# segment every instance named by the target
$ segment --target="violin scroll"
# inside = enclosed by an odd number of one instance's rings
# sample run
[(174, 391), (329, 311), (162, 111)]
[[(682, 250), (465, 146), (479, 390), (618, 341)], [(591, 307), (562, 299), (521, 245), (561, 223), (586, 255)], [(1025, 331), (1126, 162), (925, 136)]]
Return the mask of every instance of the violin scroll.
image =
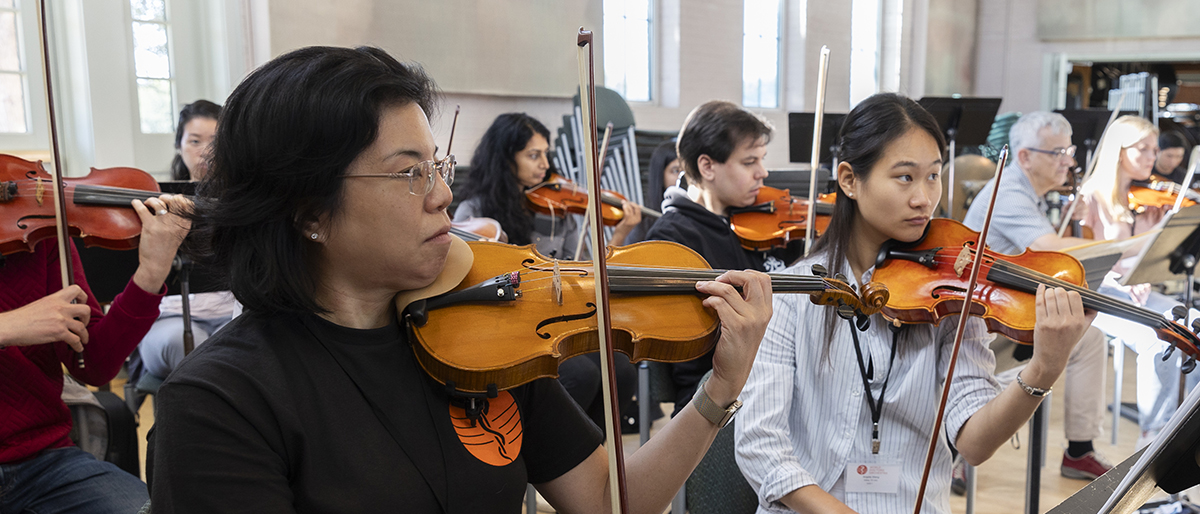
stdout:
[(810, 295), (812, 303), (819, 305), (833, 306), (839, 308), (843, 306), (852, 309), (851, 315), (858, 314), (869, 316), (879, 312), (887, 303), (890, 294), (886, 285), (876, 282), (870, 282), (864, 285), (861, 293), (857, 292), (853, 286), (849, 285), (842, 280), (824, 278), (827, 289), (823, 292)]

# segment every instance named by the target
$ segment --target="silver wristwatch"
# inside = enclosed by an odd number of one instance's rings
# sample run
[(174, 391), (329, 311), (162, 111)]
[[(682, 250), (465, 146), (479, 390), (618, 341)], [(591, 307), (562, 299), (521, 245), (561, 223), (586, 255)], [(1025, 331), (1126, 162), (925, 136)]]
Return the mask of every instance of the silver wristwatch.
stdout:
[(692, 403), (700, 414), (708, 420), (720, 428), (724, 427), (730, 422), (737, 411), (741, 408), (742, 404), (741, 400), (736, 400), (727, 407), (722, 407), (716, 404), (708, 395), (704, 387), (705, 382), (701, 382), (698, 386), (693, 398)]
[(1045, 397), (1051, 393), (1052, 388), (1043, 389), (1031, 386), (1024, 382), (1019, 372), (1016, 377), (1016, 380), (1019, 386), (1029, 395), (1038, 398)]

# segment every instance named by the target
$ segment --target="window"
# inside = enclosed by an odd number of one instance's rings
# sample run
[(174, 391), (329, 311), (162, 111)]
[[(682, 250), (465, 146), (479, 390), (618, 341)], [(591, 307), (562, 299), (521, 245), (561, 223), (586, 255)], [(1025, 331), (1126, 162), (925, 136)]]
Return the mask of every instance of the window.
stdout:
[(878, 70), (880, 49), (880, 0), (853, 0), (851, 18), (850, 101), (851, 108), (864, 99), (876, 93), (879, 88)]
[(743, 66), (743, 105), (747, 107), (770, 108), (778, 108), (780, 28), (780, 12), (781, 6), (779, 0), (744, 0)]
[(652, 0), (603, 0), (603, 34), (605, 86), (619, 93), (628, 101), (651, 101), (650, 67), (652, 18), (651, 14)]
[(166, 0), (130, 0), (132, 19), (133, 48), (141, 133), (172, 133), (174, 129), (173, 95), (174, 89), (171, 64)]
[(24, 134), (30, 132), (26, 100), (28, 96), (26, 82), (26, 69), (22, 57), (20, 14), (16, 0), (0, 0), (0, 133)]

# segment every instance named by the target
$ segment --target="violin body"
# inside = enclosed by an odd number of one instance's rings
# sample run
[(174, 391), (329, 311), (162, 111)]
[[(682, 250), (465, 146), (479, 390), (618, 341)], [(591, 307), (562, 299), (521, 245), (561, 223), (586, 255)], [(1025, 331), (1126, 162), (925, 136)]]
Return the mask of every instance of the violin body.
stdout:
[(452, 232), (466, 240), (481, 240), (501, 242), (508, 242), (508, 239), (499, 222), (491, 218), (483, 217), (472, 217), (460, 222), (452, 222)]
[[(490, 383), (503, 390), (544, 377), (557, 377), (559, 364), (572, 356), (599, 350), (592, 266), (590, 262), (554, 261), (537, 253), (533, 246), (516, 246), (487, 242), (470, 242), (476, 260), (464, 279), (451, 293), (463, 291), (495, 277), (520, 271), (522, 275), (512, 294), (518, 297), (513, 301), (500, 301), (499, 292), (486, 291), (487, 300), (457, 303), (427, 310), (424, 323), (412, 323), (413, 347), (419, 363), (434, 379), (466, 392), (486, 392)], [(626, 354), (635, 362), (647, 359), (665, 362), (679, 362), (697, 358), (713, 348), (719, 336), (717, 315), (702, 305), (702, 297), (693, 290), (691, 294), (625, 295), (613, 290), (611, 309), (614, 349)], [(644, 242), (609, 250), (608, 265), (669, 266), (675, 268), (710, 269), (706, 261), (692, 250), (674, 243)], [(462, 330), (464, 326), (473, 328), (469, 335)]]
[[(1033, 344), (1033, 331), (1036, 320), (1035, 293), (1039, 283), (1080, 293), (1084, 307), (1146, 325), (1155, 331), (1159, 338), (1193, 357), (1200, 357), (1200, 339), (1182, 325), (1150, 310), (1111, 298), (1087, 289), (1084, 269), (1081, 263), (1069, 254), (1028, 250), (1018, 255), (999, 254), (986, 249), (970, 313), (983, 319), (991, 332), (1001, 333), (1018, 342)], [(924, 238), (909, 245), (887, 246), (881, 251), (872, 280), (881, 282), (894, 292), (882, 311), (887, 319), (905, 323), (938, 323), (944, 317), (961, 313), (978, 234), (955, 220), (940, 218), (930, 221)]]
[[(140, 238), (141, 222), (129, 201), (133, 198), (157, 196), (159, 189), (157, 181), (146, 172), (133, 168), (92, 169), (87, 176), (78, 178), (64, 178), (67, 210), (70, 234), (83, 239), (85, 245), (117, 250), (136, 249)], [(0, 155), (0, 218), (0, 255), (32, 250), (37, 243), (56, 235), (56, 224), (54, 211), (54, 181), (39, 162), (32, 162), (9, 155)]]
[[(1173, 207), (1179, 194), (1182, 189), (1179, 185), (1169, 181), (1152, 180), (1148, 186), (1131, 185), (1128, 196), (1130, 210), (1140, 214), (1145, 211), (1147, 207)], [(1180, 207), (1189, 207), (1195, 205), (1200, 194), (1189, 190), (1184, 192), (1185, 196)]]
[[(545, 181), (526, 190), (525, 194), (528, 206), (535, 212), (562, 218), (568, 214), (584, 214), (588, 206), (588, 195), (586, 190), (557, 174), (551, 174)], [(621, 202), (626, 201), (625, 197), (614, 191), (602, 190), (602, 198), (600, 210), (605, 226), (615, 226), (625, 217)]]
[[(600, 350), (592, 262), (555, 261), (539, 254), (533, 246), (515, 246), (497, 243), (455, 241), (462, 251), (450, 250), (444, 275), (424, 290), (397, 294), (396, 305), (413, 331), (413, 347), (419, 364), (435, 379), (460, 391), (478, 393), (515, 387), (543, 377), (555, 377), (560, 363), (573, 356)], [(609, 248), (607, 270), (614, 349), (625, 353), (634, 361), (680, 362), (700, 357), (712, 349), (719, 337), (719, 321), (714, 311), (705, 307), (694, 283), (714, 279), (723, 271), (710, 269), (706, 261), (693, 250), (673, 242), (647, 241), (626, 246)], [(808, 293), (812, 302), (866, 316), (878, 312), (887, 303), (888, 289), (872, 281), (858, 291), (838, 279), (774, 273), (771, 277), (774, 293)]]
[[(902, 259), (889, 259), (877, 267), (872, 279), (887, 284), (891, 297), (882, 312), (887, 319), (907, 323), (938, 323), (944, 318), (961, 312), (978, 234), (953, 219), (937, 218), (930, 221), (926, 237), (914, 245), (905, 247), (904, 251), (936, 256), (932, 267), (917, 261)], [(1087, 287), (1083, 266), (1076, 258), (1064, 253), (1027, 250), (1019, 255), (1004, 255), (986, 250), (970, 314), (983, 318), (991, 332), (1000, 333), (1018, 342), (1032, 344), (1035, 321), (1034, 294), (995, 284), (987, 279), (989, 268), (998, 260), (1024, 267), (1043, 270), (1055, 278), (1078, 286)], [(969, 249), (965, 263), (959, 259)]]
[[(787, 246), (793, 239), (803, 239), (807, 228), (808, 208), (808, 200), (791, 196), (789, 190), (763, 186), (759, 191), (754, 203), (749, 207), (731, 209), (730, 224), (733, 231), (747, 250), (760, 251)], [(818, 236), (826, 230), (832, 218), (833, 203), (836, 199), (836, 193), (819, 195), (816, 209), (814, 236)]]

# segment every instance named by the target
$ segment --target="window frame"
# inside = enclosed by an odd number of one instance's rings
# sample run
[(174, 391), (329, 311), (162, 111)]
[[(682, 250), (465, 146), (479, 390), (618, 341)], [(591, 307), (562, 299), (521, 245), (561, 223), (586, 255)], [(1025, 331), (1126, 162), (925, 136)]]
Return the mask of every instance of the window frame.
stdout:
[[(628, 86), (625, 91), (619, 91), (607, 85), (608, 77), (608, 69), (604, 66), (604, 87), (614, 90), (624, 98), (627, 103), (639, 105), (658, 105), (662, 95), (658, 67), (660, 63), (658, 55), (661, 49), (658, 36), (662, 32), (658, 25), (662, 17), (660, 11), (662, 2), (658, 0), (647, 0), (646, 22), (647, 28), (647, 77), (646, 100), (632, 100), (627, 97)], [(604, 12), (604, 4), (610, 1), (616, 2), (625, 0), (601, 0), (601, 23), (603, 27), (605, 17)], [(604, 32), (604, 45), (607, 46), (608, 38), (607, 30)], [(605, 56), (608, 48), (604, 48)]]
[(784, 35), (787, 29), (787, 10), (788, 0), (777, 0), (777, 23), (775, 35), (776, 56), (775, 65), (775, 93), (774, 106), (763, 106), (759, 95), (759, 105), (750, 105), (745, 102), (745, 85), (746, 61), (745, 57), (747, 34), (745, 27), (746, 8), (747, 0), (743, 0), (742, 5), (743, 22), (742, 27), (742, 50), (741, 54), (742, 66), (740, 81), (741, 87), (741, 93), (740, 104), (746, 108), (768, 111), (784, 111), (785, 82), (784, 81), (786, 56), (785, 52)]
[[(131, 0), (124, 1), (127, 34), (128, 38), (127, 52), (132, 73), (130, 79), (133, 110), (132, 108), (133, 124), (136, 130), (134, 135), (135, 139), (140, 138), (170, 135), (173, 143), (179, 105), (179, 96), (177, 80), (178, 73), (176, 65), (172, 5), (171, 0), (161, 0), (164, 8), (164, 17), (162, 21), (153, 20), (149, 21), (138, 20), (133, 17)], [(137, 71), (136, 54), (137, 50), (134, 40), (133, 27), (135, 23), (141, 23), (162, 25), (166, 36), (168, 75), (167, 79), (139, 76)], [(141, 106), (138, 81), (143, 79), (152, 80), (166, 80), (170, 88), (170, 97), (169, 104), (172, 108), (168, 115), (171, 121), (167, 132), (145, 132), (142, 127)]]
[(49, 158), (50, 148), (42, 58), (40, 50), (40, 29), (37, 10), (24, 5), (32, 0), (16, 0), (14, 9), (18, 14), (18, 53), (23, 65), (27, 132), (21, 133), (9, 132), (0, 134), (0, 153), (19, 153), (29, 157), (40, 158)]

